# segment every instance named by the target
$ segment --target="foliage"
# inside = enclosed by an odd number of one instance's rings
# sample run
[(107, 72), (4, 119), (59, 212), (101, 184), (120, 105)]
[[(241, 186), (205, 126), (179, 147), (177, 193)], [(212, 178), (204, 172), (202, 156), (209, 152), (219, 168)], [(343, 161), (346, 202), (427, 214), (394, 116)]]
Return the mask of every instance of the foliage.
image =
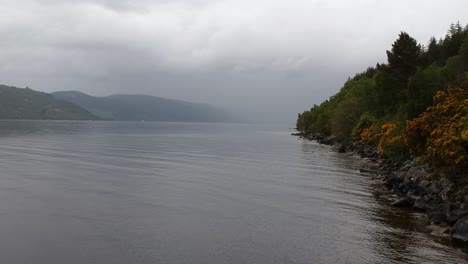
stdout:
[(356, 139), (378, 146), (381, 155), (400, 162), (410, 156), (424, 156), (436, 167), (453, 167), (460, 171), (467, 166), (468, 158), (466, 154), (468, 147), (468, 115), (466, 95), (468, 87), (468, 28), (457, 23), (451, 25), (446, 35), (438, 41), (433, 36), (429, 41), (426, 48), (419, 44), (407, 32), (401, 32), (387, 53), (387, 63), (377, 63), (375, 67), (369, 67), (346, 82), (339, 92), (321, 104), (298, 116), (297, 126), (299, 130), (334, 136), (343, 141)]
[(414, 75), (409, 78), (407, 93), (407, 99), (406, 110), (410, 119), (416, 117), (424, 111), (432, 102), (433, 96), (438, 89), (443, 86), (443, 83), (441, 73), (441, 68), (434, 63), (424, 69), (419, 67)]
[(398, 39), (392, 44), (392, 49), (389, 51), (387, 51), (387, 56), (389, 67), (391, 71), (401, 82), (405, 83), (410, 75), (414, 73), (420, 61), (421, 47), (414, 38), (412, 38), (409, 34), (405, 32), (401, 32)]
[(351, 98), (340, 103), (335, 111), (332, 119), (331, 128), (331, 133), (338, 139), (343, 141), (347, 141), (351, 140), (352, 131), (356, 123), (359, 119), (362, 114), (363, 110), (359, 102), (355, 99)]
[(402, 99), (402, 92), (401, 85), (398, 79), (388, 71), (380, 71), (374, 76), (375, 84), (375, 89), (377, 97), (378, 106), (374, 109), (376, 117), (382, 117), (390, 115), (396, 112), (399, 105), (399, 103)]
[(429, 161), (436, 166), (462, 169), (467, 167), (468, 163), (467, 142), (466, 112), (468, 107), (468, 93), (467, 89), (457, 88), (453, 88), (443, 91), (438, 91), (434, 97), (434, 104), (417, 118), (408, 122), (404, 134), (404, 141), (411, 154), (415, 155), (426, 154)]
[(376, 137), (378, 134), (377, 129), (377, 125), (378, 124), (374, 123), (372, 125), (367, 128), (363, 128), (360, 133), (360, 138), (363, 142), (370, 143), (379, 143), (377, 142), (381, 139)]
[(362, 114), (354, 128), (352, 133), (353, 139), (361, 139), (367, 142), (369, 142), (370, 141), (370, 137), (372, 133), (373, 129), (373, 127), (372, 127), (375, 123), (377, 121), (375, 117), (368, 112)]
[(396, 123), (392, 122), (388, 122), (383, 124), (381, 128), (381, 132), (375, 137), (380, 138), (378, 146), (378, 150), (382, 156), (392, 159), (393, 161), (400, 162), (408, 158), (408, 152), (406, 147), (404, 144), (400, 126), (399, 128)]

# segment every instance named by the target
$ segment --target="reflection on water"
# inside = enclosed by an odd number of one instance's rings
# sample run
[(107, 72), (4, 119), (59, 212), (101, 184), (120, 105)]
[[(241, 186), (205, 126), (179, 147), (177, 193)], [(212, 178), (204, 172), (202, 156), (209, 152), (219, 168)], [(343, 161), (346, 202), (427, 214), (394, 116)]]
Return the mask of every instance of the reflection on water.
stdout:
[[(370, 195), (374, 188), (368, 181), (373, 177), (360, 172), (361, 177), (348, 177), (341, 179), (344, 181), (352, 181), (354, 186), (360, 186), (365, 189), (370, 200), (365, 209), (362, 209), (365, 213), (358, 214), (364, 217), (370, 228), (367, 229), (369, 237), (369, 243), (372, 247), (375, 255), (381, 255), (377, 263), (467, 263), (467, 256), (459, 251), (449, 246), (450, 242), (449, 239), (441, 239), (438, 243), (436, 238), (429, 236), (418, 222), (418, 213), (403, 209), (392, 207), (387, 200), (378, 200)], [(341, 167), (356, 171), (360, 168), (362, 161), (351, 155), (334, 153), (338, 160), (335, 164)]]
[(358, 172), (362, 160), (354, 156), (335, 153), (328, 147), (290, 137), (285, 127), (256, 125), (175, 123), (32, 121), (0, 121), (0, 249), (0, 263), (467, 263), (465, 255), (419, 231), (411, 213), (393, 208), (373, 198), (370, 176)]

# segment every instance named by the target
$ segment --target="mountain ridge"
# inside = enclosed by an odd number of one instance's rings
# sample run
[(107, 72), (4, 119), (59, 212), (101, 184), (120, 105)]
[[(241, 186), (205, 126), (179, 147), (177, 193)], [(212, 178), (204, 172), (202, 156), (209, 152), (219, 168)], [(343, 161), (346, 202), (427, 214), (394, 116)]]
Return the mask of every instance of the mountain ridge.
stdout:
[(236, 119), (225, 111), (209, 104), (197, 103), (175, 99), (171, 99), (149, 95), (139, 94), (117, 94), (99, 97), (91, 95), (75, 90), (69, 91), (57, 91), (50, 94), (57, 99), (67, 101), (78, 105), (99, 117), (105, 119), (127, 121), (138, 121), (143, 120), (147, 121), (190, 122), (232, 122)]
[(98, 120), (99, 118), (86, 110), (70, 102), (58, 100), (50, 94), (44, 92), (33, 90), (27, 87), (25, 88), (19, 88), (14, 86), (0, 85), (0, 119), (34, 119), (57, 120)]

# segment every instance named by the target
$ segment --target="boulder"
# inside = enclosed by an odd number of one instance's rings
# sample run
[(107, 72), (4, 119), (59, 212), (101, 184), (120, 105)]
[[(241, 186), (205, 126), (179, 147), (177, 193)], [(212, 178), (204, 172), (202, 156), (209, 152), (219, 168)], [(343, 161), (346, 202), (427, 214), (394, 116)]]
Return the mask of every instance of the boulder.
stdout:
[(452, 229), (452, 233), (451, 235), (453, 239), (466, 243), (468, 243), (468, 215), (467, 215), (463, 217), (456, 222)]
[(415, 162), (410, 160), (406, 161), (402, 164), (404, 165), (400, 168), (400, 170), (407, 171), (414, 167), (415, 166)]
[(329, 136), (329, 137), (318, 140), (318, 141), (320, 144), (329, 145), (333, 145), (335, 142), (336, 141), (334, 137), (333, 136)]
[(446, 226), (431, 225), (427, 228), (431, 230), (431, 233), (429, 233), (433, 236), (446, 238), (450, 237), (450, 227)]
[(376, 172), (376, 169), (373, 168), (369, 166), (363, 165), (365, 166), (363, 166), (358, 170), (363, 173), (367, 173)]
[(456, 201), (452, 203), (451, 204), (451, 210), (459, 209), (462, 208), (462, 204), (463, 205), (460, 201)]
[(344, 144), (340, 144), (336, 146), (335, 147), (336, 151), (340, 153), (345, 153), (346, 151), (346, 145)]
[(442, 189), (441, 188), (437, 186), (437, 184), (433, 182), (428, 188), (427, 190), (429, 194), (435, 194), (435, 195), (439, 194)]
[(418, 184), (416, 188), (417, 193), (419, 193), (421, 195), (429, 194), (432, 193), (431, 188), (430, 190), (431, 182), (426, 180), (421, 180)]
[(423, 214), (419, 214), (421, 215), (416, 215), (415, 218), (415, 222), (420, 226), (426, 226), (430, 224), (430, 221), (427, 215)]
[(398, 177), (394, 174), (396, 173), (392, 173), (385, 175), (384, 181), (385, 180), (384, 184), (389, 188), (392, 188), (400, 182)]
[(399, 199), (391, 204), (392, 206), (399, 207), (412, 207), (414, 203), (415, 199), (413, 197), (409, 196)]
[(450, 205), (447, 203), (443, 203), (440, 201), (435, 200), (431, 200), (427, 205), (426, 210), (426, 212), (430, 220), (437, 224), (441, 224), (442, 223), (447, 222), (448, 219), (450, 214)]
[(418, 167), (414, 167), (408, 171), (408, 173), (410, 176), (412, 181), (418, 183), (418, 184), (423, 180), (427, 178), (428, 174), (421, 166), (416, 166)]
[(415, 199), (413, 207), (417, 210), (421, 210), (422, 211), (426, 210), (426, 209), (428, 205), (429, 198), (426, 196), (422, 197), (417, 198), (419, 199)]
[(465, 216), (468, 215), (468, 210), (464, 209), (456, 209), (450, 212), (450, 216), (448, 220), (449, 222), (449, 224), (453, 225), (455, 223), (460, 219)]
[(441, 178), (438, 182), (439, 186), (441, 186), (443, 188), (450, 187), (448, 186), (453, 186), (452, 182), (451, 182), (446, 178)]
[(442, 189), (443, 190), (439, 192), (438, 196), (444, 201), (448, 201), (450, 198), (453, 192), (452, 186), (446, 186), (446, 187)]
[(379, 197), (383, 195), (385, 193), (381, 190), (375, 190), (371, 193), (376, 197)]

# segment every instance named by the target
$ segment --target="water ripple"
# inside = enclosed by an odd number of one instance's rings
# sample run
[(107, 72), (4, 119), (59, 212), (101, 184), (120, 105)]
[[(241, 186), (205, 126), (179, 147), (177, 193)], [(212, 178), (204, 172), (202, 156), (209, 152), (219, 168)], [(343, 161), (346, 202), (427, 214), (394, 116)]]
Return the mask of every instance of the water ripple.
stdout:
[(419, 229), (412, 213), (391, 208), (373, 198), (370, 176), (359, 172), (361, 160), (354, 156), (332, 152), (329, 147), (291, 137), (283, 127), (257, 125), (103, 122), (32, 121), (0, 121), (0, 234), (3, 239), (0, 248), (0, 263), (468, 263), (465, 256), (445, 242), (433, 239)]

